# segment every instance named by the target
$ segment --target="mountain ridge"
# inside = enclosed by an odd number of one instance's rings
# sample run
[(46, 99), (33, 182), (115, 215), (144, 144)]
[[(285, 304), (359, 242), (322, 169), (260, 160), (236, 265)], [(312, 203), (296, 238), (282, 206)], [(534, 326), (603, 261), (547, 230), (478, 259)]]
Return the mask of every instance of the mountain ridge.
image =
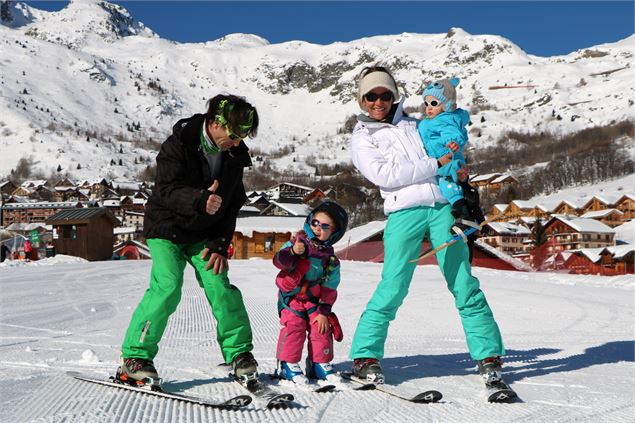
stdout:
[[(455, 75), (463, 79), (458, 91), (458, 105), (471, 111), (470, 141), (472, 148), (493, 145), (508, 131), (549, 131), (560, 135), (635, 117), (631, 62), (635, 51), (635, 35), (619, 41), (580, 49), (563, 56), (543, 57), (528, 54), (509, 40), (495, 35), (473, 35), (454, 27), (445, 34), (417, 34), (381, 35), (325, 45), (296, 41), (274, 44), (254, 34), (233, 34), (203, 43), (179, 43), (161, 38), (119, 6), (96, 0), (75, 0), (60, 12), (43, 12), (21, 3), (2, 1), (0, 11), (13, 12), (13, 25), (3, 19), (0, 28), (3, 73), (0, 77), (0, 145), (3, 150), (0, 173), (8, 174), (20, 158), (30, 158), (41, 173), (54, 172), (58, 165), (82, 179), (108, 175), (132, 178), (153, 160), (157, 146), (171, 131), (171, 126), (180, 118), (205, 110), (205, 100), (220, 92), (239, 93), (257, 106), (262, 119), (259, 138), (247, 141), (252, 150), (266, 158), (287, 150), (281, 157), (268, 159), (278, 169), (313, 174), (311, 163), (349, 163), (347, 135), (339, 133), (347, 118), (359, 112), (356, 100), (356, 77), (364, 66), (380, 61), (392, 69), (411, 109), (421, 105), (420, 92), (426, 81)], [(110, 165), (122, 159), (124, 166)]]

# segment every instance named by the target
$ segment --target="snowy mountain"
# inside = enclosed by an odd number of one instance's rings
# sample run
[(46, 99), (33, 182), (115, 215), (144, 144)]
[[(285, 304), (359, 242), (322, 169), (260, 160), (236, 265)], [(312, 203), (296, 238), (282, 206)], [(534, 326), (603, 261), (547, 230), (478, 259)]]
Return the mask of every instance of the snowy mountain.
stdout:
[(162, 39), (120, 6), (97, 0), (74, 0), (60, 12), (44, 12), (20, 3), (5, 1), (0, 2), (0, 149), (0, 174), (5, 175), (23, 158), (30, 159), (45, 177), (60, 166), (78, 178), (105, 176), (133, 177), (155, 158), (157, 144), (163, 141), (177, 119), (205, 110), (205, 101), (219, 92), (240, 93), (257, 106), (262, 119), (258, 138), (248, 142), (256, 154), (278, 153), (269, 162), (278, 168), (312, 173), (314, 163), (350, 162), (346, 134), (337, 134), (348, 117), (358, 113), (355, 78), (364, 66), (380, 61), (392, 68), (403, 91), (409, 96), (406, 106), (419, 107), (422, 102), (419, 94), (425, 81), (452, 75), (462, 78), (457, 103), (472, 112), (471, 145), (475, 148), (494, 144), (508, 130), (525, 132), (546, 131), (562, 134), (635, 117), (632, 61), (635, 50), (635, 35), (614, 43), (592, 46), (563, 56), (540, 57), (527, 54), (509, 40), (495, 35), (471, 35), (456, 27), (443, 34), (410, 34), (369, 37), (345, 43), (318, 45), (300, 41), (272, 44), (259, 36), (235, 33), (210, 42), (183, 44)]
[[(445, 395), (441, 403), (431, 405), (410, 403), (378, 392), (353, 391), (346, 385), (337, 393), (317, 394), (281, 382), (279, 387), (295, 394), (297, 406), (284, 410), (266, 410), (256, 401), (240, 411), (216, 410), (80, 382), (66, 375), (69, 370), (105, 378), (116, 370), (122, 338), (137, 303), (149, 285), (150, 261), (81, 262), (75, 257), (59, 256), (26, 264), (6, 261), (0, 265), (2, 288), (0, 299), (0, 385), (2, 389), (1, 422), (155, 422), (178, 423), (207, 422), (418, 422), (632, 422), (635, 414), (633, 338), (635, 285), (632, 275), (612, 277), (498, 271), (484, 268), (474, 268), (501, 329), (507, 354), (504, 360), (505, 377), (523, 400), (514, 404), (488, 404), (474, 362), (470, 359), (454, 302), (437, 266), (417, 266), (409, 293), (389, 331), (383, 364), (387, 380), (403, 393), (412, 395), (424, 389), (437, 389)], [(244, 393), (238, 385), (230, 381), (227, 368), (216, 365), (223, 361), (215, 337), (215, 323), (203, 292), (188, 265), (180, 305), (169, 320), (155, 363), (167, 389), (216, 401)], [(232, 260), (228, 277), (242, 291), (254, 334), (254, 353), (264, 379), (276, 369), (275, 350), (279, 330), (274, 279), (277, 271), (269, 260)], [(338, 299), (334, 307), (343, 328), (344, 340), (334, 345), (336, 370), (350, 370), (349, 350), (357, 322), (381, 275), (381, 264), (343, 261)]]

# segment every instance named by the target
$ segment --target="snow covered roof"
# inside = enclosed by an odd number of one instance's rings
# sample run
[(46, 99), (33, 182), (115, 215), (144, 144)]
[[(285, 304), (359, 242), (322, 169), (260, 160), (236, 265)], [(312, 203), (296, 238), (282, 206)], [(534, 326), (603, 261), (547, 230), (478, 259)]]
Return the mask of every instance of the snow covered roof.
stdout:
[(295, 233), (302, 229), (306, 218), (302, 217), (265, 216), (250, 216), (250, 217), (237, 218), (235, 232), (240, 233), (247, 237), (253, 237), (253, 232), (268, 233)]
[(540, 207), (544, 209), (544, 206), (540, 206), (540, 205), (532, 201), (520, 200), (514, 200), (510, 203), (516, 204), (515, 205), (521, 209), (532, 209), (536, 207)]
[(510, 222), (490, 222), (485, 226), (488, 226), (494, 231), (498, 234), (525, 235), (528, 235), (532, 232), (524, 226), (515, 224)]
[(471, 178), (469, 182), (482, 182), (490, 180), (490, 179), (499, 177), (502, 175), (499, 173), (490, 173), (492, 174), (487, 174), (477, 175)]
[(270, 191), (275, 190), (279, 190), (279, 189), (282, 185), (286, 185), (296, 187), (305, 190), (309, 191), (313, 191), (315, 189), (311, 187), (304, 186), (297, 184), (285, 182), (282, 183), (280, 183), (268, 189)]
[(283, 209), (288, 212), (294, 216), (307, 216), (311, 213), (311, 208), (309, 205), (302, 203), (287, 203), (272, 201), (271, 204), (275, 205)]
[(18, 209), (41, 208), (60, 208), (58, 209), (67, 208), (72, 208), (76, 206), (81, 203), (74, 201), (68, 202), (32, 202), (16, 203), (12, 203), (4, 204), (3, 207), (5, 209)]
[(258, 213), (261, 211), (257, 207), (245, 205), (241, 207), (240, 211), (243, 212)]
[(619, 245), (607, 247), (603, 247), (602, 251), (607, 250), (613, 257), (614, 258), (622, 258), (628, 254), (635, 251), (635, 245), (631, 245), (628, 244), (624, 245)]
[(28, 181), (24, 181), (21, 185), (21, 187), (25, 188), (30, 187), (35, 187), (39, 186), (44, 185), (47, 183), (47, 180), (26, 180)]
[(509, 178), (516, 180), (511, 174), (504, 174), (497, 177), (490, 182), (493, 184), (499, 183)]
[(612, 209), (608, 209), (593, 211), (588, 212), (579, 217), (584, 218), (596, 218), (609, 216), (610, 214), (617, 213), (621, 215), (625, 214), (624, 213), (617, 209), (610, 208)]
[(120, 200), (114, 200), (108, 199), (102, 201), (102, 205), (106, 207), (119, 207), (120, 205)]
[(493, 207), (497, 210), (501, 212), (501, 213), (504, 212), (507, 207), (507, 204), (495, 204)]
[(346, 232), (342, 238), (333, 246), (336, 253), (348, 247), (364, 241), (381, 232), (384, 231), (387, 222), (385, 219), (380, 221), (373, 221), (351, 229)]
[(584, 232), (607, 233), (616, 233), (613, 229), (599, 221), (592, 219), (574, 217), (576, 218), (566, 218), (562, 216), (556, 216), (551, 219), (555, 219), (559, 220), (572, 228), (578, 232)]
[(634, 219), (614, 228), (616, 235), (616, 240), (619, 241), (625, 242), (629, 244), (635, 244), (635, 219)]

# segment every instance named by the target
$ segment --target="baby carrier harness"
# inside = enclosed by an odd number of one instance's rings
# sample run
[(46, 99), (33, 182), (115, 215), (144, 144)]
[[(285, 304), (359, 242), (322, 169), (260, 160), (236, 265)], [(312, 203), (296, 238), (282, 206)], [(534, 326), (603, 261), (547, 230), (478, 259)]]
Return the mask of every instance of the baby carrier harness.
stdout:
[[(302, 280), (299, 286), (288, 292), (279, 291), (278, 296), (278, 312), (280, 316), (283, 309), (286, 309), (308, 321), (310, 317), (307, 317), (318, 308), (319, 303), (319, 299), (312, 294), (310, 288), (327, 281), (334, 268), (335, 262), (335, 256), (330, 255), (326, 261), (325, 259), (326, 264), (323, 264), (323, 268), (322, 277), (315, 280)], [(308, 301), (317, 304), (306, 311), (301, 311), (295, 310), (289, 306), (291, 299), (298, 293), (308, 296)]]

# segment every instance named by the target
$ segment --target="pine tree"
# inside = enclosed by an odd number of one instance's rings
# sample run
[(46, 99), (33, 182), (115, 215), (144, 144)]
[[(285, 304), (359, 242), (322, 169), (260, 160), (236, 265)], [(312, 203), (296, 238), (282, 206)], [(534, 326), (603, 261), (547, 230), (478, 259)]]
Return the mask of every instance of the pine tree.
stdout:
[(548, 237), (541, 219), (539, 217), (533, 226), (530, 239), (534, 247), (538, 247), (544, 244), (548, 241)]
[(79, 162), (77, 165), (77, 170), (80, 170), (81, 169), (81, 165)]
[(123, 165), (122, 159), (119, 159), (119, 164), (118, 162), (119, 166), (121, 166)]
[(59, 164), (58, 163), (57, 172), (60, 172), (62, 169), (61, 165)]

